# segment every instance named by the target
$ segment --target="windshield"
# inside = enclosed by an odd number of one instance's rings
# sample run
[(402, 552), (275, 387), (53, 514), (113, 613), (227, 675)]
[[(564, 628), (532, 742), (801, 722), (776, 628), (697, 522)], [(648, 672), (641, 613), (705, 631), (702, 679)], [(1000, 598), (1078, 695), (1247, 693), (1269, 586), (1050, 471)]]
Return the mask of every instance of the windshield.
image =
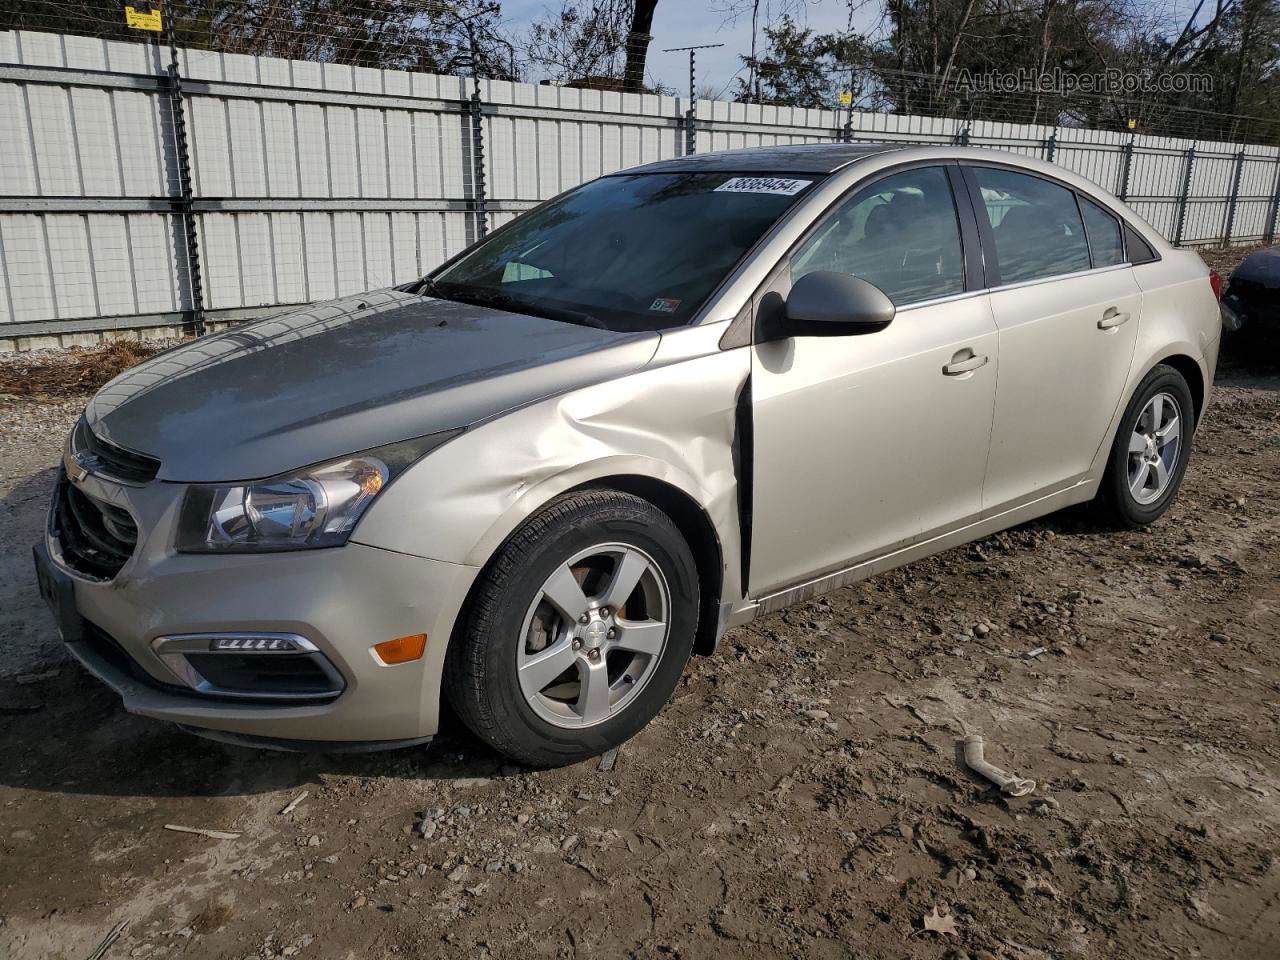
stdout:
[(614, 175), (593, 181), (525, 215), (431, 279), (428, 294), (622, 331), (656, 330), (686, 324), (735, 265), (775, 221), (807, 191), (817, 177), (793, 178), (712, 173)]

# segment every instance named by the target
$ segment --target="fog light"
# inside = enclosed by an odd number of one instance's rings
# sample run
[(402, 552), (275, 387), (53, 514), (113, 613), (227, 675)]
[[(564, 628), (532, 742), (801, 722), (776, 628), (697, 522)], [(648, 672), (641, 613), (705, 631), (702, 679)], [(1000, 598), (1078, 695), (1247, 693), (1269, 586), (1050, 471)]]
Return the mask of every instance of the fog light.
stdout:
[(210, 650), (220, 652), (292, 652), (302, 649), (290, 636), (238, 636), (218, 637), (212, 640)]
[(376, 657), (383, 664), (390, 665), (410, 662), (418, 659), (423, 655), (427, 641), (427, 634), (422, 633), (402, 637), (377, 644), (372, 647)]
[(297, 634), (229, 632), (162, 636), (152, 641), (153, 650), (179, 680), (198, 694), (228, 699), (286, 702), (328, 700), (340, 695), (346, 686), (345, 677), (312, 642)]

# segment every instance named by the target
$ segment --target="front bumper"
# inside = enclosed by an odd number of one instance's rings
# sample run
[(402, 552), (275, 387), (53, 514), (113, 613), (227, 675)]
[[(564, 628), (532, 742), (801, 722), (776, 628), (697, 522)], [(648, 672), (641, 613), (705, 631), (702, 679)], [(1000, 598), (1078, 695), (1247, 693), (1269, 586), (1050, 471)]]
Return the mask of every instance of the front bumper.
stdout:
[[(336, 548), (258, 555), (187, 555), (145, 543), (112, 581), (92, 581), (58, 564), (57, 571), (71, 579), (77, 630), (63, 627), (69, 649), (85, 667), (118, 693), (128, 711), (271, 746), (296, 741), (350, 745), (424, 740), (436, 733), (445, 647), (477, 568), (416, 557), (354, 543)], [(244, 702), (203, 695), (182, 685), (183, 680), (151, 647), (156, 637), (206, 633), (285, 633), (307, 638), (341, 674), (345, 683), (341, 694), (325, 703)], [(428, 634), (427, 649), (420, 661), (386, 666), (370, 652), (373, 644), (418, 632)]]

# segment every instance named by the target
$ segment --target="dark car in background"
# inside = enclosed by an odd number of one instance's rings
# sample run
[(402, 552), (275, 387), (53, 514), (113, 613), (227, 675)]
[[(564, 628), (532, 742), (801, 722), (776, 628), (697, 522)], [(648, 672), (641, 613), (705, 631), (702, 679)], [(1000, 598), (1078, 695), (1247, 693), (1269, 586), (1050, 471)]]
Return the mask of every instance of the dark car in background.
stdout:
[(1240, 339), (1255, 343), (1263, 341), (1280, 342), (1280, 245), (1259, 250), (1243, 259), (1231, 274), (1224, 289), (1221, 302), (1223, 324), (1225, 332), (1237, 334)]

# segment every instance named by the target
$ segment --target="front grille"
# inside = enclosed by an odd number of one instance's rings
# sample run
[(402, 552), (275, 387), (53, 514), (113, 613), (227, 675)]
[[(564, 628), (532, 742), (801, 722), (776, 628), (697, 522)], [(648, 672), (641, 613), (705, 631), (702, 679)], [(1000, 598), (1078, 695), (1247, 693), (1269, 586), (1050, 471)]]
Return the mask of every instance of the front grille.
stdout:
[(136, 523), (125, 509), (89, 497), (69, 482), (65, 470), (61, 470), (57, 481), (50, 531), (59, 546), (62, 562), (75, 571), (95, 579), (112, 579), (128, 560), (136, 547), (138, 535)]
[(73, 431), (71, 441), (71, 451), (74, 458), (86, 469), (93, 473), (132, 484), (146, 484), (156, 477), (161, 465), (159, 460), (109, 443), (95, 435), (82, 415)]

